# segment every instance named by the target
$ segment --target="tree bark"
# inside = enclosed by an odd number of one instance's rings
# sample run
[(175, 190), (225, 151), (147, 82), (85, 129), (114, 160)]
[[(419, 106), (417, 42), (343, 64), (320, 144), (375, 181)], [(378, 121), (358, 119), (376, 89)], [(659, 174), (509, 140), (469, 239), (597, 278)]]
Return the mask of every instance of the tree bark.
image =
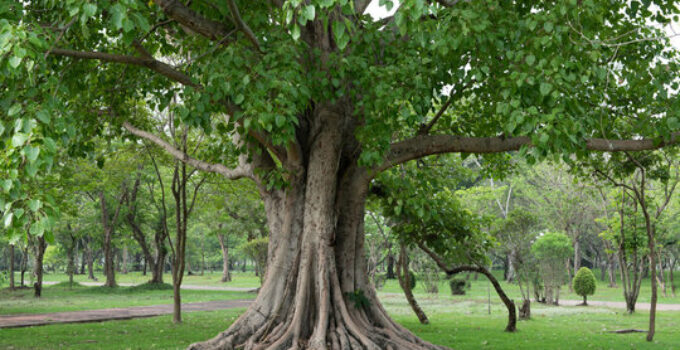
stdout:
[(121, 273), (123, 274), (127, 274), (128, 272), (128, 265), (129, 255), (127, 245), (124, 245), (122, 250), (122, 254)]
[[(227, 282), (231, 281), (231, 275), (229, 271), (229, 260), (228, 241), (227, 243), (228, 236), (219, 232), (217, 235), (219, 243), (221, 248), (223, 260), (223, 268), (221, 282)], [(220, 229), (223, 227), (220, 223)]]
[(10, 244), (9, 251), (9, 283), (10, 281), (9, 287), (12, 292), (15, 288), (14, 269), (15, 252), (14, 254), (15, 248), (14, 244)]
[(20, 287), (24, 287), (25, 283), (25, 273), (27, 269), (28, 261), (28, 253), (29, 249), (27, 244), (23, 249), (22, 254), (22, 258), (20, 266), (20, 273), (21, 271), (20, 280)]
[(577, 272), (581, 265), (581, 255), (579, 237), (581, 235), (576, 235), (573, 244), (574, 251), (573, 264), (573, 275), (569, 276), (571, 281), (571, 276), (575, 276)]
[(34, 265), (34, 269), (33, 273), (36, 279), (34, 283), (34, 297), (38, 298), (41, 297), (43, 277), (43, 261), (44, 253), (46, 248), (46, 244), (45, 240), (43, 236), (39, 236), (35, 238), (34, 251), (34, 256), (35, 260)]
[(104, 253), (105, 264), (104, 268), (106, 279), (104, 286), (107, 287), (114, 287), (117, 285), (115, 279), (114, 251), (112, 245), (112, 239), (115, 226), (121, 208), (124, 200), (126, 197), (126, 192), (123, 191), (118, 202), (115, 212), (110, 218), (106, 202), (104, 191), (99, 191), (99, 198), (101, 210), (101, 217), (104, 234), (103, 244), (102, 245)]
[(499, 282), (487, 268), (479, 265), (475, 266), (465, 265), (459, 266), (452, 268), (448, 267), (443, 260), (430, 249), (422, 243), (418, 243), (418, 246), (433, 259), (438, 266), (450, 276), (466, 271), (471, 272), (480, 273), (486, 276), (487, 278), (492, 284), (499, 297), (505, 305), (508, 311), (508, 322), (505, 331), (510, 332), (516, 331), (516, 322), (517, 318), (516, 313), (516, 308), (513, 300), (509, 298), (502, 288)]
[(94, 250), (92, 246), (92, 240), (88, 239), (86, 243), (86, 251), (87, 253), (86, 257), (88, 273), (88, 279), (95, 281), (97, 281), (97, 279), (94, 275)]
[[(380, 304), (367, 274), (367, 262), (364, 250), (364, 223), (365, 203), (370, 177), (367, 170), (357, 165), (357, 144), (350, 142), (343, 144), (343, 126), (353, 123), (350, 112), (345, 113), (341, 108), (322, 104), (314, 107), (314, 118), (310, 119), (310, 136), (300, 148), (292, 146), (286, 166), (294, 170), (286, 177), (286, 189), (269, 189), (258, 183), (266, 212), (270, 235), (267, 270), (258, 296), (248, 310), (228, 329), (209, 341), (193, 344), (190, 349), (232, 349), (242, 346), (246, 349), (264, 348), (271, 349), (408, 349), (419, 350), (444, 348), (427, 343), (390, 319)], [(257, 167), (273, 166), (266, 151), (253, 161)], [(364, 295), (360, 304), (349, 299), (351, 295)], [(343, 149), (347, 158), (342, 158)], [(350, 128), (348, 135), (354, 134)]]
[(400, 249), (399, 261), (397, 265), (397, 275), (400, 285), (409, 304), (419, 320), (420, 324), (429, 324), (429, 321), (426, 315), (422, 309), (418, 304), (412, 292), (411, 286), (409, 264), (405, 246), (402, 243)]
[(395, 260), (390, 248), (390, 251), (388, 252), (387, 261), (387, 265), (386, 278), (389, 279), (395, 279), (395, 273), (394, 268)]

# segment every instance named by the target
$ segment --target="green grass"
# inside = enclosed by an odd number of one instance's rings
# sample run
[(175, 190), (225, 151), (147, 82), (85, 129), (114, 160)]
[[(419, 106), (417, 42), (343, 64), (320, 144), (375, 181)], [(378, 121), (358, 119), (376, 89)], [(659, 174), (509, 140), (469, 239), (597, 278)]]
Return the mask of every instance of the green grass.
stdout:
[[(612, 334), (605, 331), (626, 328), (646, 329), (647, 313), (638, 313), (631, 316), (607, 308), (559, 307), (533, 306), (533, 320), (520, 322), (516, 333), (502, 332), (507, 318), (501, 305), (493, 302), (490, 316), (485, 303), (474, 301), (457, 302), (438, 297), (424, 297), (420, 300), (431, 321), (430, 325), (420, 325), (401, 295), (383, 295), (383, 303), (394, 319), (428, 341), (458, 349), (678, 349), (680, 335), (677, 331), (680, 321), (680, 312), (663, 312), (658, 315), (657, 335), (653, 343), (646, 342), (643, 334)], [(185, 349), (188, 344), (212, 337), (227, 327), (245, 309), (233, 309), (207, 312), (185, 313), (183, 325), (172, 325), (170, 316), (98, 323), (57, 325), (37, 327), (0, 330), (0, 349), (62, 349)]]
[[(172, 288), (168, 285), (159, 286), (141, 285), (142, 286), (109, 288), (103, 287), (87, 287), (76, 285), (71, 289), (66, 282), (58, 285), (44, 287), (41, 298), (33, 298), (33, 289), (24, 289), (11, 292), (6, 289), (0, 290), (0, 314), (35, 313), (42, 313), (136, 306), (142, 306), (164, 304), (172, 304), (173, 300)], [(193, 290), (183, 290), (181, 294), (183, 303), (210, 301), (216, 300), (253, 299), (256, 294), (244, 292), (210, 291)]]
[[(193, 275), (185, 275), (183, 282), (184, 285), (219, 286), (230, 287), (239, 287), (256, 288), (260, 286), (259, 278), (254, 275), (253, 272), (248, 272), (232, 271), (232, 282), (221, 282), (221, 271), (206, 271), (202, 276), (197, 274)], [(125, 274), (116, 273), (116, 283), (128, 283), (139, 284), (144, 283), (150, 280), (151, 274), (144, 276), (141, 272), (136, 271)], [(62, 272), (53, 272), (44, 274), (44, 281), (64, 281), (68, 280), (68, 276)], [(74, 281), (79, 282), (93, 282), (85, 275), (74, 275)], [(99, 282), (105, 281), (105, 276), (100, 272), (96, 272), (95, 275)], [(170, 272), (164, 275), (164, 282), (171, 283), (172, 279)], [(19, 274), (15, 274), (15, 281), (19, 282)], [(26, 283), (29, 284), (28, 277), (30, 273), (26, 273), (27, 278)]]
[[(491, 293), (491, 298), (497, 298), (496, 294), (492, 286), (483, 275), (479, 275), (478, 280), (475, 281), (473, 277), (470, 277), (471, 288), (466, 291), (466, 295), (462, 296), (451, 296), (447, 280), (442, 276), (439, 286), (439, 296), (449, 298), (453, 300), (478, 299), (487, 299), (489, 288)], [(596, 292), (593, 296), (589, 296), (588, 300), (612, 301), (623, 302), (623, 288), (618, 280), (618, 288), (609, 288), (606, 283), (598, 279)], [(521, 299), (521, 295), (518, 285), (504, 282), (501, 282), (503, 289), (509, 296), (517, 301)], [(649, 302), (651, 294), (650, 279), (648, 278), (643, 280), (639, 297), (637, 302)], [(382, 293), (403, 293), (399, 285), (397, 280), (387, 280), (384, 286), (379, 292)], [(668, 290), (668, 295), (665, 297), (659, 288), (658, 303), (680, 303), (680, 291), (676, 297), (672, 297), (669, 285)], [(560, 299), (579, 300), (583, 298), (574, 293), (570, 293), (567, 285), (562, 287), (560, 294)], [(414, 294), (426, 295), (421, 279), (417, 281)], [(675, 271), (676, 284), (680, 284), (680, 272)], [(494, 274), (497, 278), (502, 279), (502, 271), (494, 271)], [(599, 271), (595, 270), (596, 276), (599, 277)], [(465, 277), (462, 273), (459, 277)]]

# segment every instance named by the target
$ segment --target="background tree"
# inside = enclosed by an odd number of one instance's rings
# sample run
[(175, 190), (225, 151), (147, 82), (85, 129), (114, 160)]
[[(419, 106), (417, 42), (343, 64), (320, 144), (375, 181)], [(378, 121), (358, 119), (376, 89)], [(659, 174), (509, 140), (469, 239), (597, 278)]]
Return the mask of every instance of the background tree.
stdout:
[(575, 293), (583, 297), (583, 305), (586, 306), (587, 304), (587, 295), (593, 295), (596, 289), (596, 280), (594, 275), (590, 269), (586, 267), (581, 267), (577, 272), (572, 282)]
[(559, 295), (561, 286), (567, 282), (567, 271), (566, 262), (573, 253), (573, 249), (571, 241), (569, 237), (562, 233), (556, 233), (546, 233), (538, 237), (531, 247), (531, 251), (536, 257), (539, 263), (539, 267), (540, 275), (544, 285), (545, 290), (546, 302), (551, 303), (555, 305), (559, 305)]

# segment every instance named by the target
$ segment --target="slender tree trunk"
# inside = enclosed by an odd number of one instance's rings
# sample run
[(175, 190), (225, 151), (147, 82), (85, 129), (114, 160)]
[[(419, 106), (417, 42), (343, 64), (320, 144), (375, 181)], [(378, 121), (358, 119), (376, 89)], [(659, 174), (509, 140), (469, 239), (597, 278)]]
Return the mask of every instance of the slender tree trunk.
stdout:
[(87, 254), (87, 263), (88, 275), (88, 279), (95, 281), (97, 281), (97, 279), (94, 275), (94, 253), (91, 240), (88, 240), (87, 247), (86, 246)]
[(113, 249), (111, 241), (112, 239), (112, 230), (108, 229), (105, 229), (103, 246), (104, 258), (104, 269), (106, 280), (103, 286), (110, 287), (116, 287), (115, 274), (115, 270)]
[(46, 243), (43, 236), (39, 236), (35, 238), (34, 252), (35, 258), (34, 269), (33, 273), (36, 279), (34, 283), (34, 296), (37, 298), (41, 297), (43, 277), (43, 260), (44, 254), (46, 247)]
[(125, 245), (123, 246), (122, 255), (121, 273), (126, 274), (128, 273), (128, 266), (129, 254), (128, 250), (127, 245)]
[(14, 252), (16, 247), (12, 244), (10, 244), (9, 251), (9, 283), (10, 281), (9, 287), (12, 292), (15, 288), (14, 269), (14, 264), (15, 256)]
[[(574, 251), (573, 264), (573, 275), (574, 277), (581, 265), (581, 252), (580, 247), (579, 236), (575, 236), (575, 238), (573, 244)], [(571, 281), (571, 277), (570, 275), (570, 279)]]
[(22, 254), (22, 258), (20, 266), (20, 273), (21, 271), (20, 280), (20, 287), (24, 287), (25, 283), (25, 273), (27, 269), (28, 261), (28, 253), (29, 249), (27, 244), (23, 249)]
[(617, 286), (616, 279), (615, 262), (614, 253), (607, 253), (607, 266), (608, 278), (609, 282), (608, 287), (612, 288), (616, 288)]
[(394, 269), (395, 261), (394, 257), (390, 249), (388, 252), (387, 261), (387, 265), (386, 278), (389, 279), (394, 279), (396, 278)]
[(409, 304), (419, 320), (420, 324), (429, 324), (429, 321), (426, 315), (422, 309), (418, 304), (412, 292), (410, 277), (409, 264), (405, 247), (402, 243), (400, 250), (399, 261), (397, 265), (397, 275), (400, 285)]
[[(231, 281), (231, 275), (229, 271), (229, 260), (228, 241), (227, 243), (228, 236), (219, 232), (217, 235), (219, 243), (221, 248), (223, 260), (223, 268), (221, 282), (227, 282)], [(220, 223), (220, 230), (222, 226)]]
[(676, 287), (674, 281), (674, 275), (676, 260), (675, 258), (671, 258), (670, 260), (669, 273), (669, 282), (671, 286), (671, 290), (673, 298), (674, 297), (676, 297)]

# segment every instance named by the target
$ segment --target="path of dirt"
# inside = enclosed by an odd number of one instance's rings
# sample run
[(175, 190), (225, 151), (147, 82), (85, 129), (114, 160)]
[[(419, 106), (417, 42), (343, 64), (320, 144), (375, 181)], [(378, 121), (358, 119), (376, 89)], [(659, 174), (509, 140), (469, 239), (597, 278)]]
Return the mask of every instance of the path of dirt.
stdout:
[[(588, 305), (593, 306), (616, 308), (625, 309), (626, 307), (625, 302), (601, 301), (588, 301)], [(680, 311), (680, 304), (657, 304), (657, 311)], [(562, 306), (575, 306), (581, 304), (583, 300), (560, 300), (559, 303)], [(650, 303), (645, 303), (637, 302), (636, 305), (636, 310), (641, 311), (649, 311), (650, 307)]]
[[(0, 328), (11, 328), (46, 325), (61, 323), (76, 323), (97, 322), (113, 320), (119, 320), (157, 316), (173, 313), (173, 304), (166, 305), (160, 305), (120, 308), (113, 308), (94, 310), (90, 310), (36, 314), (26, 314), (0, 315)], [(182, 312), (207, 311), (247, 307), (253, 300), (225, 300), (223, 301), (214, 301), (182, 304)]]

